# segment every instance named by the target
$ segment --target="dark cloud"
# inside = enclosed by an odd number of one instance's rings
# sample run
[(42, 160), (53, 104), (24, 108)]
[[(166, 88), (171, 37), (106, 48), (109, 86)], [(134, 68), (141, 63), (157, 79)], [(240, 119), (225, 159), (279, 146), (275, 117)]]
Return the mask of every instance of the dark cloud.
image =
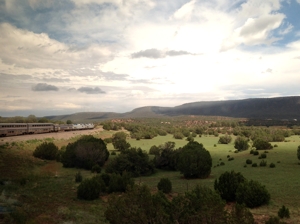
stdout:
[(131, 58), (141, 58), (143, 57), (150, 58), (154, 59), (163, 58), (167, 56), (173, 56), (190, 55), (195, 55), (195, 54), (185, 51), (178, 51), (174, 50), (164, 51), (153, 48), (151, 49), (149, 49), (133, 53), (132, 55), (131, 53)]
[(57, 91), (59, 90), (58, 87), (57, 87), (53, 85), (49, 85), (45, 83), (38, 83), (38, 84), (32, 87), (32, 91)]
[(78, 89), (79, 92), (83, 92), (87, 94), (103, 94), (106, 92), (102, 90), (98, 87), (93, 88), (91, 87), (82, 87)]

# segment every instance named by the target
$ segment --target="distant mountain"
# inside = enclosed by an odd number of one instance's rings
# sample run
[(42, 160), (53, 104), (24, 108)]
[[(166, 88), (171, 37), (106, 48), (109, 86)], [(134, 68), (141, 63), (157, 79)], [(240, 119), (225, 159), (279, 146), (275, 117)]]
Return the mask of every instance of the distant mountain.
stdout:
[(75, 122), (91, 122), (109, 119), (120, 118), (132, 118), (151, 117), (170, 116), (193, 115), (218, 116), (222, 116), (240, 118), (267, 119), (296, 119), (300, 120), (300, 96), (292, 96), (290, 97), (264, 98), (258, 98), (238, 100), (214, 101), (206, 101), (187, 103), (179, 106), (171, 107), (164, 107), (152, 106), (137, 108), (130, 112), (124, 113), (102, 112), (96, 112), (78, 113), (69, 115), (55, 116), (47, 117), (52, 120), (61, 120), (65, 121), (70, 119)]

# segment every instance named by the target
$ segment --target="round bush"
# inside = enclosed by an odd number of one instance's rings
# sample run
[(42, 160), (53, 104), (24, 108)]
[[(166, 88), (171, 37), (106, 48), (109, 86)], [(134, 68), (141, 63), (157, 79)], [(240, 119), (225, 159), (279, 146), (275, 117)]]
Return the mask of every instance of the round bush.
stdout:
[(79, 199), (90, 200), (94, 200), (98, 198), (99, 198), (100, 193), (101, 189), (101, 184), (94, 178), (90, 179), (86, 179), (83, 181), (81, 183), (78, 187), (77, 190), (77, 198)]
[(257, 167), (257, 163), (253, 163), (252, 166), (253, 167)]
[(270, 168), (275, 168), (275, 164), (273, 163), (271, 163), (270, 166)]
[(236, 197), (236, 191), (239, 185), (245, 181), (246, 180), (242, 174), (238, 172), (232, 171), (230, 172), (226, 171), (225, 173), (221, 174), (219, 178), (215, 180), (214, 185), (214, 189), (220, 194), (221, 198), (227, 201), (235, 201)]
[(226, 163), (222, 162), (221, 161), (220, 166), (224, 166), (225, 164)]
[(158, 184), (157, 185), (158, 190), (162, 191), (163, 193), (167, 193), (166, 194), (171, 192), (172, 190), (172, 185), (171, 181), (167, 178), (161, 178)]
[(253, 154), (254, 155), (259, 155), (259, 152), (258, 151), (254, 151)]
[(236, 194), (236, 200), (239, 204), (243, 204), (243, 203), (248, 207), (252, 208), (260, 206), (266, 204), (268, 204), (270, 200), (270, 195), (266, 188), (258, 182), (257, 181), (249, 180), (251, 181), (246, 181), (240, 184), (237, 189)]
[(246, 164), (252, 164), (252, 160), (248, 159), (246, 160)]
[(37, 146), (34, 152), (33, 151), (33, 156), (42, 159), (51, 160), (55, 160), (57, 156), (58, 152), (58, 148), (54, 143), (50, 142), (43, 142), (41, 145)]
[(93, 166), (91, 170), (92, 173), (101, 173), (101, 167), (97, 164)]

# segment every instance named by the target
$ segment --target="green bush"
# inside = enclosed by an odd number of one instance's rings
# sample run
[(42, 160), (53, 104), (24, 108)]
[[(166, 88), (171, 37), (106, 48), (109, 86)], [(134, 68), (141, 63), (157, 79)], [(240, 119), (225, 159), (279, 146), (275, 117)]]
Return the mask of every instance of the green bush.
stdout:
[(78, 183), (82, 182), (83, 178), (81, 172), (80, 171), (76, 173), (75, 176), (75, 182)]
[(183, 174), (185, 178), (205, 178), (209, 176), (211, 172), (212, 163), (212, 159), (210, 153), (202, 146), (204, 145), (199, 143), (195, 141), (193, 142), (188, 142), (183, 148), (179, 149), (177, 167), (179, 171)]
[(111, 155), (116, 155), (116, 153), (117, 152), (113, 151), (112, 150)]
[(273, 147), (276, 148), (274, 147), (278, 147), (278, 145), (276, 143)]
[(257, 167), (258, 166), (257, 163), (253, 163), (252, 166), (253, 167)]
[(288, 207), (287, 209), (284, 205), (279, 209), (278, 213), (278, 217), (283, 218), (290, 218), (290, 213)]
[(226, 163), (222, 162), (221, 161), (220, 166), (224, 166), (225, 164)]
[(41, 145), (37, 146), (33, 153), (33, 156), (42, 159), (51, 160), (55, 160), (57, 157), (58, 152), (58, 148), (54, 143), (50, 142), (43, 142)]
[(144, 151), (140, 148), (128, 148), (130, 149), (123, 150), (119, 155), (112, 159), (108, 161), (105, 172), (110, 173), (117, 173), (122, 174), (126, 172), (130, 173), (133, 177), (144, 176), (153, 174), (155, 170), (154, 168), (154, 164), (149, 159), (149, 154)]
[(263, 167), (267, 166), (267, 161), (263, 160), (260, 162), (260, 166)]
[(236, 200), (239, 204), (243, 204), (243, 203), (248, 207), (252, 208), (260, 206), (266, 204), (268, 204), (270, 200), (270, 195), (266, 188), (258, 182), (256, 181), (251, 180), (249, 181), (245, 181), (239, 185), (236, 191)]
[(172, 190), (172, 185), (171, 181), (167, 178), (161, 178), (158, 184), (157, 185), (158, 190), (162, 191), (162, 192), (167, 194), (171, 192)]
[(220, 137), (218, 143), (221, 144), (228, 144), (232, 141), (232, 137), (231, 136), (226, 134), (226, 135)]
[(91, 135), (85, 135), (73, 143), (69, 143), (66, 148), (65, 152), (61, 155), (61, 161), (64, 167), (73, 167), (82, 168), (90, 170), (96, 164), (102, 167), (107, 160), (109, 155), (105, 142), (101, 139), (95, 137)]
[(160, 148), (155, 145), (151, 146), (151, 147), (149, 151), (149, 154), (152, 155), (156, 155), (160, 153)]
[(251, 149), (250, 152), (250, 154), (255, 154), (253, 153), (257, 150)]
[(86, 179), (81, 182), (77, 189), (77, 197), (78, 199), (89, 200), (93, 200), (98, 199), (101, 191), (101, 185), (97, 179), (93, 178), (91, 179)]
[(255, 150), (253, 153), (253, 155), (256, 155), (254, 156), (259, 155), (259, 152)]
[(101, 173), (101, 167), (97, 164), (93, 166), (91, 170), (92, 173)]
[(267, 158), (267, 157), (266, 153), (263, 153), (259, 156), (263, 159)]
[(287, 224), (284, 222), (280, 221), (280, 219), (278, 217), (272, 216), (264, 223), (267, 224)]
[(123, 173), (123, 175), (112, 173), (114, 174), (111, 174), (109, 179), (108, 190), (107, 188), (108, 193), (119, 192), (124, 192), (126, 191), (128, 187), (132, 187), (134, 184), (134, 182), (129, 173)]
[(273, 147), (270, 143), (262, 139), (255, 139), (253, 143), (253, 147), (254, 147), (258, 150), (268, 149), (272, 149)]
[(252, 160), (248, 159), (246, 160), (246, 164), (252, 164)]
[(235, 160), (233, 159), (235, 158), (231, 157), (227, 160), (230, 161)]
[(239, 185), (245, 181), (246, 180), (244, 176), (240, 173), (238, 172), (237, 174), (235, 171), (231, 171), (231, 172), (226, 171), (225, 173), (221, 174), (219, 178), (215, 180), (214, 185), (214, 189), (220, 194), (221, 198), (227, 201), (235, 201), (236, 199), (236, 191)]
[(270, 168), (275, 168), (275, 164), (274, 163), (270, 163), (269, 167), (270, 165)]

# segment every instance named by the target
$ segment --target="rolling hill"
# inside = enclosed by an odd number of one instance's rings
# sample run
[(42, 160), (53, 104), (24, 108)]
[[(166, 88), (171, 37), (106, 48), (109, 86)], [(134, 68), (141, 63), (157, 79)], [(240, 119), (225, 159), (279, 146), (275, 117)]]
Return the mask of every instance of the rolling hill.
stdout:
[(173, 107), (166, 107), (150, 106), (133, 109), (131, 112), (122, 113), (106, 112), (86, 112), (57, 116), (52, 116), (46, 117), (52, 120), (60, 120), (65, 121), (69, 119), (75, 122), (92, 122), (117, 118), (132, 118), (151, 117), (170, 116), (193, 115), (218, 116), (222, 116), (240, 118), (265, 119), (276, 119), (280, 120), (285, 119), (289, 120), (294, 119), (300, 120), (300, 96), (293, 96), (289, 97), (263, 98), (258, 98), (238, 100), (214, 101), (205, 101), (188, 103)]

